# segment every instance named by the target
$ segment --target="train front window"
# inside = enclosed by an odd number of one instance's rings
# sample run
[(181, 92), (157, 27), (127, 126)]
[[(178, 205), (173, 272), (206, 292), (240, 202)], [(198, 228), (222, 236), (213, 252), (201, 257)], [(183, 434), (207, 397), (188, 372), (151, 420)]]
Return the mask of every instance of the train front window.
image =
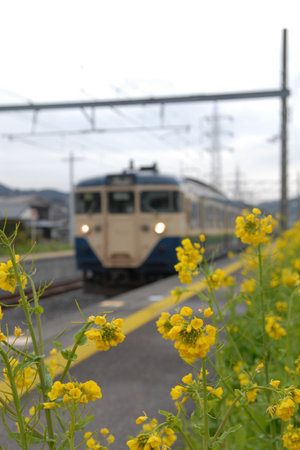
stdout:
[(134, 193), (131, 191), (117, 191), (113, 192), (109, 192), (108, 195), (108, 209), (109, 213), (114, 214), (129, 214), (134, 213)]
[(100, 213), (101, 211), (101, 198), (100, 193), (90, 192), (89, 193), (85, 192), (86, 193), (76, 193), (75, 196), (75, 208), (76, 214), (83, 214)]
[(180, 193), (177, 191), (145, 191), (141, 193), (141, 211), (147, 213), (153, 213), (151, 212), (161, 213), (180, 212), (181, 208)]

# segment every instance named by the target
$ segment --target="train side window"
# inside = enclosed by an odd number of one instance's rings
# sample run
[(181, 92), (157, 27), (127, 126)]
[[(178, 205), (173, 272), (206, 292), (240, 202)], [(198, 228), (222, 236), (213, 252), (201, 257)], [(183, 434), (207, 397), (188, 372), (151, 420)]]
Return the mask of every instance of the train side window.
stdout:
[(76, 193), (75, 196), (75, 210), (76, 214), (83, 214), (100, 213), (101, 211), (101, 196), (99, 192), (95, 193), (91, 192), (87, 192), (83, 193)]
[(211, 205), (207, 205), (205, 208), (205, 228), (213, 228), (214, 224), (213, 223), (213, 207)]
[(141, 193), (141, 211), (145, 213), (149, 213), (154, 212), (158, 213), (180, 212), (181, 210), (181, 204), (180, 193), (176, 191), (145, 191)]
[(129, 214), (134, 213), (134, 193), (131, 191), (116, 191), (114, 192), (109, 192), (108, 195), (108, 212), (112, 214)]
[(200, 227), (200, 204), (195, 202), (194, 201), (191, 205), (191, 227), (192, 229), (196, 229)]

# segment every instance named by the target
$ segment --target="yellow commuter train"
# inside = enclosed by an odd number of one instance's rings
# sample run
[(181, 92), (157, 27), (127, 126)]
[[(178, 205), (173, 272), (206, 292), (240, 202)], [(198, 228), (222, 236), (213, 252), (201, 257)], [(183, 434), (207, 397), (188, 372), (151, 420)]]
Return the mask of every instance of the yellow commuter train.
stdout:
[(85, 281), (105, 285), (138, 285), (174, 273), (174, 266), (177, 262), (176, 249), (181, 243), (182, 239), (187, 237), (198, 242), (200, 233), (206, 235), (206, 254), (214, 252), (219, 255), (238, 248), (238, 242), (235, 236), (235, 219), (241, 212), (244, 206), (226, 198), (222, 193), (208, 185), (192, 178), (178, 178), (174, 176), (161, 174), (155, 165), (148, 167), (143, 167), (138, 170), (126, 170), (121, 173), (105, 175), (83, 181), (78, 184), (75, 191), (75, 221), (74, 225), (77, 263), (79, 269), (83, 270)]

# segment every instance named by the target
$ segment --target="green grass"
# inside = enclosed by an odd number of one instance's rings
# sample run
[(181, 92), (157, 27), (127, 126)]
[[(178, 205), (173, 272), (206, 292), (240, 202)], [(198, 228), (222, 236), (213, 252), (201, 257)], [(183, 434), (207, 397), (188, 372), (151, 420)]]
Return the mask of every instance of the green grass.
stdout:
[[(74, 248), (72, 245), (64, 243), (55, 242), (47, 244), (45, 243), (38, 243), (34, 246), (33, 253), (50, 252), (66, 250), (70, 250)], [(25, 254), (29, 252), (31, 248), (31, 244), (29, 243), (21, 243), (16, 245), (15, 250), (16, 254)], [(0, 246), (0, 255), (4, 255), (7, 256), (8, 254), (6, 248), (2, 246)]]

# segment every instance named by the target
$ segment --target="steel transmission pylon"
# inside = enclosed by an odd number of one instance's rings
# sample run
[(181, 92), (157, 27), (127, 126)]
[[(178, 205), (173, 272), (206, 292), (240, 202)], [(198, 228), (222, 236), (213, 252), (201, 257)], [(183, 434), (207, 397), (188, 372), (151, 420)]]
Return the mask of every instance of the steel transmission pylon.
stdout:
[(214, 187), (219, 190), (222, 190), (223, 185), (222, 180), (222, 168), (221, 151), (226, 150), (233, 151), (233, 149), (228, 147), (223, 147), (221, 144), (221, 135), (226, 134), (233, 137), (233, 133), (229, 131), (222, 130), (221, 125), (221, 119), (227, 119), (231, 121), (233, 120), (232, 116), (222, 116), (218, 114), (218, 106), (217, 101), (214, 102), (213, 115), (211, 116), (205, 116), (204, 121), (209, 124), (209, 131), (204, 131), (204, 136), (208, 137), (211, 143), (211, 145), (207, 148), (204, 149), (209, 152), (211, 156), (210, 183)]

